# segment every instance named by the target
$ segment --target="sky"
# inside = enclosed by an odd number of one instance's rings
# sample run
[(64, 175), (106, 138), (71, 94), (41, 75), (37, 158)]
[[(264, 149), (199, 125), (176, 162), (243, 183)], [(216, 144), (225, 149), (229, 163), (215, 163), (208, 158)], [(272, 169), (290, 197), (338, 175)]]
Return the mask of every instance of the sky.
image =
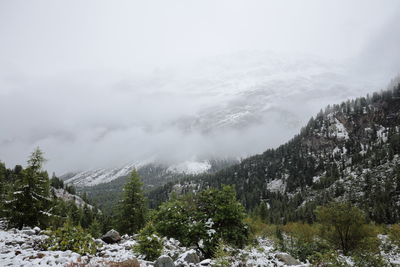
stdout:
[[(0, 160), (11, 166), (24, 163), (34, 147), (41, 146), (48, 159), (47, 168), (58, 173), (81, 169), (109, 167), (156, 157), (180, 160), (210, 155), (239, 157), (261, 152), (267, 147), (274, 147), (286, 140), (301, 127), (299, 123), (286, 132), (284, 126), (262, 121), (253, 127), (241, 127), (246, 131), (226, 130), (209, 133), (194, 130), (189, 133), (178, 126), (183, 118), (193, 118), (202, 114), (212, 118), (213, 114), (204, 110), (231, 106), (235, 99), (264, 76), (251, 76), (250, 82), (238, 91), (228, 86), (231, 80), (245, 73), (264, 62), (251, 61), (252, 65), (242, 65), (241, 55), (271, 53), (273, 57), (292, 62), (301, 55), (302, 62), (317, 58), (326, 72), (335, 73), (337, 65), (353, 73), (347, 88), (363, 87), (362, 93), (377, 89), (398, 73), (400, 58), (397, 47), (400, 42), (400, 29), (396, 21), (400, 12), (400, 2), (396, 0), (276, 1), (195, 0), (145, 1), (0, 1)], [(313, 103), (313, 108), (299, 114), (297, 120), (306, 122), (311, 113), (340, 98), (332, 97)], [(359, 82), (365, 73), (378, 75), (369, 75), (361, 87)], [(341, 94), (344, 99), (353, 95), (346, 95), (350, 90), (346, 90)], [(281, 62), (271, 66), (288, 66)], [(216, 73), (211, 72), (216, 66), (220, 67)], [(267, 57), (259, 56), (269, 62)]]

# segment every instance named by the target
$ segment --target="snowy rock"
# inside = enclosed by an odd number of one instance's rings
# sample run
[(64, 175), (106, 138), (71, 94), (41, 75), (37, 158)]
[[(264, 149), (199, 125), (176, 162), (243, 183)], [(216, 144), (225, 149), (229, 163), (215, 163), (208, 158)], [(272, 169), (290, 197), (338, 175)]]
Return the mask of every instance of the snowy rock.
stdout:
[(116, 243), (120, 241), (121, 240), (121, 236), (120, 235), (116, 230), (113, 229), (109, 231), (103, 236), (101, 238), (105, 243), (110, 244)]
[(26, 228), (25, 230), (25, 227), (24, 227), (21, 232), (24, 234), (31, 236), (36, 234), (36, 231), (30, 228)]
[(200, 262), (201, 267), (202, 266), (210, 266), (212, 261), (210, 260), (212, 259), (206, 259)]
[(41, 230), (39, 227), (34, 227), (33, 229), (37, 235), (38, 234), (39, 234)]
[(163, 255), (156, 260), (154, 267), (175, 267), (175, 265), (173, 261), (169, 256)]
[(178, 267), (183, 267), (190, 266), (190, 264), (196, 264), (200, 262), (200, 258), (199, 257), (194, 249), (192, 249), (188, 251), (179, 256), (177, 260), (175, 261), (175, 265)]
[(282, 262), (286, 265), (290, 265), (289, 266), (293, 265), (297, 265), (301, 264), (301, 263), (290, 255), (289, 254), (285, 254), (281, 253), (283, 254), (278, 254), (274, 257), (277, 259)]
[(99, 239), (95, 239), (94, 241), (97, 245), (101, 247), (102, 246), (105, 244), (106, 244), (103, 240)]

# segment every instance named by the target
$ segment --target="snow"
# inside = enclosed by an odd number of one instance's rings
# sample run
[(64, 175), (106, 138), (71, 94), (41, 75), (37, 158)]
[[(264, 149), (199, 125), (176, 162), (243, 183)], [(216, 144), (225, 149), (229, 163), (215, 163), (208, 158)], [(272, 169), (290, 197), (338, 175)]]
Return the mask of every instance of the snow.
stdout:
[(380, 140), (384, 143), (386, 143), (388, 139), (388, 134), (385, 127), (382, 126), (381, 125), (379, 130), (377, 130), (377, 136), (379, 139)]
[(284, 192), (286, 188), (286, 184), (284, 183), (282, 179), (277, 179), (270, 181), (267, 185), (267, 189), (272, 192), (279, 192), (283, 193)]
[(56, 197), (61, 199), (65, 201), (73, 201), (78, 207), (82, 208), (86, 205), (91, 209), (94, 207), (86, 203), (83, 199), (76, 195), (70, 194), (70, 193), (63, 189), (57, 189), (53, 188), (53, 191)]
[(344, 125), (336, 118), (335, 119), (335, 126), (333, 135), (337, 137), (339, 139), (343, 139), (347, 140), (349, 139), (349, 135)]
[(99, 184), (106, 183), (110, 182), (120, 177), (129, 175), (133, 170), (145, 165), (146, 161), (142, 162), (131, 163), (119, 168), (103, 169), (99, 169), (81, 172), (78, 173), (73, 176), (65, 181), (66, 184), (72, 184), (76, 186), (82, 186), (80, 187), (89, 186), (94, 186)]
[[(134, 169), (138, 169), (153, 162), (152, 160), (146, 160), (141, 162), (131, 163), (119, 168), (103, 169), (99, 169), (80, 172), (73, 175), (72, 177), (65, 180), (65, 184), (72, 184), (78, 187), (89, 187), (105, 183), (108, 183), (121, 177), (130, 175), (130, 174)], [(211, 164), (207, 161), (197, 161), (189, 160), (175, 164), (168, 167), (167, 171), (174, 173), (197, 174), (207, 172), (211, 168)]]
[(203, 173), (207, 171), (211, 168), (211, 164), (207, 161), (187, 161), (171, 166), (166, 170), (176, 173), (195, 174), (198, 174)]

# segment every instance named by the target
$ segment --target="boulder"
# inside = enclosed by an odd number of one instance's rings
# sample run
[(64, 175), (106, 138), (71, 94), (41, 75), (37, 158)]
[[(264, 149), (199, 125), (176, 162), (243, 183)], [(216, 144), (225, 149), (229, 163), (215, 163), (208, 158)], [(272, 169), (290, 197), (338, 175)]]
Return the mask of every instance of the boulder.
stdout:
[(200, 262), (200, 266), (210, 266), (212, 262), (212, 260), (210, 259), (206, 259)]
[(27, 235), (31, 236), (36, 234), (35, 230), (31, 229), (33, 228), (27, 227), (23, 227), (21, 231), (22, 233)]
[(169, 256), (164, 255), (162, 256), (161, 256), (155, 261), (154, 266), (155, 267), (175, 267), (175, 265), (173, 261)]
[(301, 263), (290, 255), (288, 254), (278, 254), (274, 257), (278, 260), (282, 262), (286, 265), (297, 265), (301, 264)]
[(116, 243), (120, 241), (121, 240), (121, 236), (120, 235), (116, 230), (113, 229), (109, 231), (104, 235), (101, 238), (105, 243), (110, 244)]
[(37, 233), (33, 230), (32, 229), (28, 230), (22, 230), (22, 233), (27, 235), (30, 236), (34, 235)]
[(194, 249), (190, 249), (192, 250), (187, 251), (179, 256), (175, 263), (177, 267), (183, 267), (188, 266), (191, 264), (196, 264), (200, 262), (200, 258), (199, 257)]

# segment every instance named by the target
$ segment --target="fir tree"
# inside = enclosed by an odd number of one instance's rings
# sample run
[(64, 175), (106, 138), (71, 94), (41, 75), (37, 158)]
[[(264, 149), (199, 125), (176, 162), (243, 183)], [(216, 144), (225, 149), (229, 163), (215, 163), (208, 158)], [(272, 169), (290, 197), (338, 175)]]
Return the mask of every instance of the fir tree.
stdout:
[(134, 170), (131, 175), (124, 187), (123, 196), (118, 208), (118, 228), (121, 233), (126, 233), (130, 234), (137, 233), (140, 229), (144, 227), (145, 223), (146, 211), (147, 213), (146, 200), (142, 191), (143, 184), (140, 180), (138, 173)]
[(22, 171), (20, 177), (17, 181), (16, 190), (11, 194), (10, 199), (6, 204), (8, 211), (7, 211), (10, 224), (21, 229), (24, 226), (46, 226), (48, 220), (50, 215), (48, 212), (51, 201), (49, 197), (49, 181), (47, 173), (41, 170), (42, 167), (45, 160), (43, 156), (43, 152), (37, 147), (31, 155), (28, 161), (28, 167)]

